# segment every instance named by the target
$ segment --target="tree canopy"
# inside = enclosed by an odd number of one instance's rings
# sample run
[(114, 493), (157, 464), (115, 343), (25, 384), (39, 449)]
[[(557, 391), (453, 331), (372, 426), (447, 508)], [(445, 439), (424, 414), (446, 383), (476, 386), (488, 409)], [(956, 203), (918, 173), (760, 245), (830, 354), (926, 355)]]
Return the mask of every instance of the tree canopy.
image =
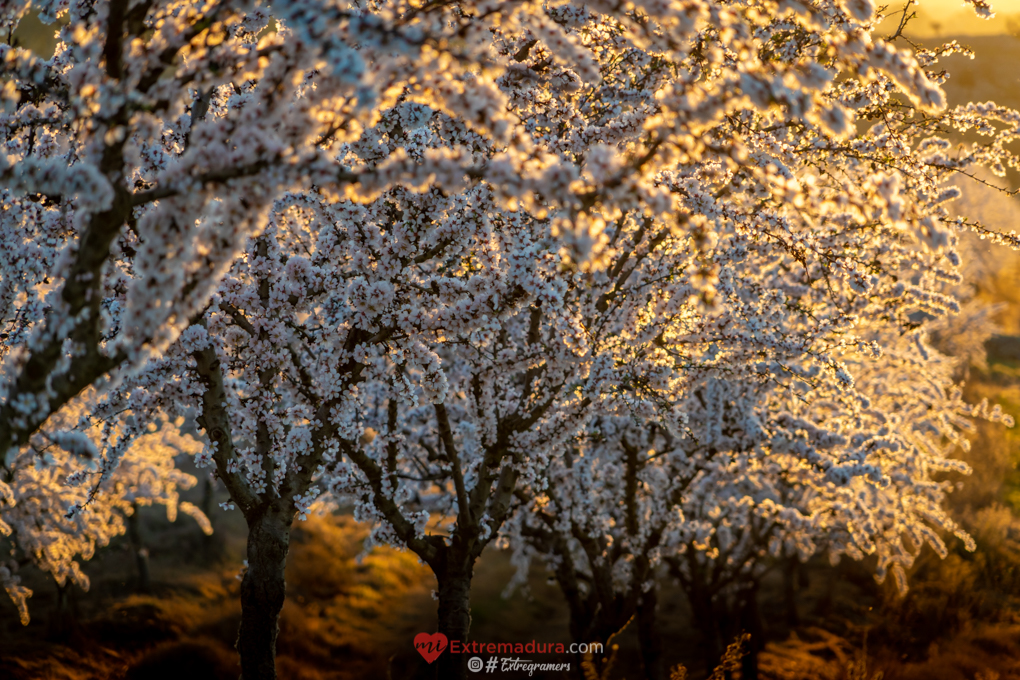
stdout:
[[(1020, 131), (1020, 114), (989, 103), (947, 107), (937, 60), (964, 48), (912, 49), (874, 34), (880, 18), (871, 0), (564, 2), (240, 2), (66, 1), (5, 3), (2, 18), (10, 30), (30, 8), (58, 24), (60, 42), (52, 56), (0, 44), (3, 67), (0, 245), (2, 495), (15, 505), (28, 468), (47, 469), (43, 447), (56, 442), (81, 466), (88, 495), (71, 514), (89, 512), (148, 425), (196, 414), (205, 445), (195, 462), (214, 469), (250, 528), (239, 641), (244, 679), (270, 678), (290, 526), (321, 498), (351, 502), (356, 516), (375, 525), (371, 540), (407, 547), (429, 564), (439, 581), (439, 630), (456, 640), (469, 635), (468, 593), (475, 559), (492, 542), (545, 527), (562, 538), (561, 558), (582, 548), (594, 571), (615, 550), (636, 548), (651, 570), (665, 553), (732, 545), (759, 520), (776, 527), (771, 537), (798, 548), (819, 543), (850, 556), (875, 551), (894, 572), (907, 558), (899, 534), (939, 545), (936, 528), (953, 530), (931, 472), (954, 467), (940, 438), (958, 441), (967, 416), (1001, 416), (963, 403), (926, 336), (926, 323), (959, 310), (951, 288), (961, 280), (958, 238), (968, 228), (1016, 246), (1018, 240), (949, 215), (955, 178), (1019, 168), (1010, 146)], [(50, 427), (92, 385), (102, 392), (75, 427)], [(458, 677), (466, 671), (449, 653), (440, 659), (440, 677)], [(82, 432), (114, 422), (95, 445)], [(950, 134), (976, 132), (979, 142), (956, 143)]]

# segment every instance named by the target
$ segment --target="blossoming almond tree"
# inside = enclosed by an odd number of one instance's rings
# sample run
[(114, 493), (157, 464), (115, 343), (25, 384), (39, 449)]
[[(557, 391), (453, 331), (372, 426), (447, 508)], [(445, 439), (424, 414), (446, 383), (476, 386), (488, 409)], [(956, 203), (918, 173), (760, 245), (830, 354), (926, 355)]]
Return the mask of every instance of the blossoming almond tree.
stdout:
[[(487, 78), (447, 79), (486, 63), (477, 46), (479, 26), (465, 19), (435, 25), (431, 15), (394, 17), (315, 1), (281, 4), (274, 19), (295, 31), (266, 31), (269, 16), (260, 2), (80, 2), (4, 2), (0, 18), (7, 34), (31, 7), (46, 21), (63, 16), (56, 52), (48, 59), (8, 45), (0, 46), (4, 72), (3, 155), (0, 159), (0, 182), (4, 188), (0, 265), (5, 382), (0, 414), (0, 443), (8, 469), (17, 450), (59, 406), (123, 364), (135, 365), (166, 348), (202, 309), (248, 234), (260, 232), (273, 199), (289, 188), (310, 188), (340, 196), (371, 196), (397, 180), (422, 188), (435, 181), (456, 187), (467, 171), (485, 175), (456, 149), (446, 148), (414, 162), (399, 152), (360, 175), (328, 152), (332, 145), (357, 138), (396, 98), (409, 78), (427, 91), (437, 104), (463, 115), (481, 129), (509, 142), (507, 124), (477, 114), (494, 103), (495, 91)], [(447, 47), (453, 41), (465, 43), (464, 50)], [(512, 163), (499, 171), (518, 174)]]
[(955, 447), (965, 447), (970, 417), (1012, 423), (999, 409), (965, 404), (952, 382), (953, 362), (910, 335), (884, 338), (882, 358), (847, 358), (858, 381), (850, 395), (804, 384), (799, 389), (710, 378), (692, 388), (684, 405), (688, 426), (678, 438), (654, 423), (625, 416), (599, 418), (574, 442), (571, 454), (552, 462), (546, 489), (530, 498), (511, 522), (508, 533), (523, 580), (533, 559), (544, 561), (570, 604), (572, 634), (576, 640), (607, 640), (636, 616), (648, 678), (661, 677), (655, 609), (657, 590), (665, 567), (683, 585), (704, 640), (702, 648), (708, 668), (715, 666), (727, 641), (718, 616), (723, 599), (745, 602), (749, 616), (743, 630), (753, 629), (755, 589), (770, 559), (785, 554), (805, 559), (822, 550), (832, 557), (876, 555), (879, 582), (892, 572), (901, 591), (906, 588), (905, 572), (926, 542), (943, 556), (947, 550), (937, 531), (950, 532), (973, 544), (940, 507), (950, 483), (937, 481), (932, 475), (947, 471), (966, 472), (966, 466), (947, 457)]
[[(368, 200), (398, 180), (417, 192), (441, 184), (440, 196), (491, 175), (500, 198), (553, 209), (575, 174), (545, 148), (528, 144), (527, 136), (502, 109), (505, 99), (492, 82), (485, 32), (501, 18), (495, 7), (433, 12), (401, 6), (364, 10), (323, 3), (288, 3), (275, 13), (276, 31), (264, 31), (270, 17), (258, 3), (127, 3), (40, 3), (44, 17), (67, 13), (56, 52), (50, 60), (5, 46), (5, 119), (3, 267), (5, 380), (0, 425), (7, 484), (13, 484), (19, 455), (48, 416), (90, 384), (124, 364), (136, 366), (167, 349), (189, 324), (202, 323), (210, 294), (249, 234), (263, 229), (269, 205), (288, 188), (310, 201)], [(287, 526), (297, 507), (289, 496), (269, 514), (260, 496), (269, 481), (275, 494), (284, 471), (252, 487), (230, 467), (234, 452), (224, 440), (224, 401), (211, 401), (202, 418), (214, 446), (220, 445), (219, 473), (251, 521), (253, 550), (261, 551), (260, 536), (279, 537), (281, 515)], [(454, 127), (454, 142), (420, 148), (415, 156), (392, 144), (386, 156), (363, 131), (410, 93), (403, 122), (410, 134), (435, 111), (443, 111)], [(246, 678), (271, 674), (272, 640), (261, 633), (274, 629), (279, 606), (247, 606), (241, 638)], [(353, 364), (348, 356), (338, 386), (325, 381), (321, 440), (329, 441), (338, 393), (345, 397)], [(220, 375), (215, 351), (196, 344), (193, 357), (214, 395)], [(104, 453), (105, 466), (114, 468), (137, 427)], [(473, 158), (469, 144), (487, 140), (503, 149), (484, 158)], [(245, 593), (255, 592), (267, 560), (255, 557)], [(376, 336), (355, 332), (334, 351), (347, 353)], [(4, 6), (6, 24), (13, 27), (30, 3)], [(314, 465), (287, 483), (305, 493)], [(131, 400), (129, 389), (109, 403)]]
[[(716, 361), (721, 348), (708, 344), (696, 367), (716, 381), (734, 376), (731, 394), (706, 412), (703, 387), (686, 390), (687, 443), (654, 420), (647, 420), (628, 403), (611, 418), (598, 419), (579, 437), (580, 446), (541, 474), (549, 488), (521, 497), (529, 511), (515, 526), (525, 562), (530, 550), (547, 555), (570, 603), (577, 638), (607, 637), (637, 613), (643, 643), (651, 638), (647, 614), (654, 609), (654, 565), (660, 556), (678, 553), (677, 545), (662, 546), (668, 528), (679, 521), (674, 512), (687, 507), (690, 557), (727, 582), (743, 578), (738, 568), (766, 553), (769, 535), (786, 522), (784, 541), (832, 540), (832, 553), (880, 552), (880, 577), (890, 566), (899, 580), (914, 554), (899, 543), (898, 531), (909, 529), (915, 548), (925, 536), (938, 550), (941, 542), (928, 527), (954, 528), (938, 507), (939, 487), (927, 474), (952, 465), (938, 446), (939, 439), (966, 425), (963, 415), (1000, 415), (962, 404), (952, 392), (949, 376), (916, 331), (918, 315), (939, 317), (958, 308), (942, 282), (958, 281), (955, 235), (942, 226), (955, 222), (937, 204), (956, 195), (955, 190), (917, 180), (916, 172), (944, 179), (953, 168), (941, 152), (906, 163), (889, 162), (904, 150), (949, 149), (949, 141), (929, 137), (909, 116), (963, 130), (975, 106), (932, 115), (905, 108), (899, 135), (882, 123), (835, 147), (790, 136), (790, 123), (746, 114), (748, 133), (785, 129), (758, 158), (783, 168), (789, 178), (827, 194), (837, 177), (860, 176), (859, 185), (892, 199), (884, 184), (898, 196), (873, 216), (876, 241), (798, 250), (792, 245), (817, 236), (821, 225), (840, 222), (832, 213), (814, 222), (810, 199), (779, 195), (743, 203), (728, 184), (719, 192), (728, 198), (709, 238), (694, 233), (694, 240), (709, 241), (701, 260), (712, 263), (707, 275), (716, 279), (714, 306), (727, 325), (722, 337), (740, 334), (752, 344), (764, 329), (779, 329), (796, 315), (777, 314), (765, 324), (740, 312), (742, 304), (777, 290), (816, 322), (856, 308), (858, 316), (850, 325), (858, 343), (846, 343), (842, 359), (854, 367), (836, 381), (819, 380), (814, 347), (804, 344), (802, 357), (787, 341), (762, 354), (778, 361), (757, 376), (738, 373), (733, 363)], [(820, 412), (783, 420), (792, 408), (773, 402), (754, 405), (762, 384), (785, 387), (790, 398), (839, 408), (819, 422)], [(783, 243), (785, 251), (760, 247), (773, 239), (758, 212), (740, 210), (739, 205), (754, 206), (796, 231), (798, 223), (810, 230)], [(787, 496), (778, 490), (792, 479), (822, 510), (784, 510), (759, 495)], [(868, 262), (863, 277), (833, 281), (827, 262), (812, 262), (813, 255)], [(916, 236), (894, 236), (883, 227), (900, 224), (907, 204), (915, 211)], [(801, 443), (790, 452), (771, 447), (762, 462), (747, 454), (775, 437)], [(1017, 114), (986, 104), (1007, 125), (999, 141), (1015, 139)], [(837, 540), (835, 536), (856, 525), (886, 532), (880, 540), (862, 534)], [(850, 100), (862, 100), (873, 85), (848, 80), (841, 85), (844, 93), (860, 87)], [(723, 555), (711, 540), (718, 521), (727, 527)], [(695, 577), (691, 594), (711, 597), (711, 584)], [(888, 465), (894, 491), (877, 492)], [(858, 148), (885, 157), (862, 164)], [(841, 397), (856, 376), (872, 379)], [(927, 64), (950, 47), (917, 55)], [(827, 517), (823, 530), (814, 530), (806, 519)], [(726, 495), (727, 503), (706, 502), (704, 493)], [(798, 133), (818, 134), (818, 128), (797, 125)], [(719, 136), (741, 139), (740, 127)], [(881, 165), (889, 172), (876, 181), (872, 175)], [(836, 496), (821, 492), (830, 487), (843, 488)], [(815, 144), (826, 150), (811, 160)], [(1015, 167), (1015, 159), (1007, 153), (1003, 161)], [(718, 510), (732, 501), (733, 513)], [(1016, 245), (1014, 236), (995, 237)], [(924, 258), (932, 268), (910, 262)], [(795, 479), (800, 467), (809, 477)], [(903, 346), (903, 335), (917, 346)], [(719, 448), (714, 438), (730, 440)], [(692, 346), (681, 355), (698, 354)]]
[[(810, 410), (788, 402), (787, 410), (809, 430), (818, 426), (830, 432), (832, 452), (872, 469), (842, 485), (822, 478), (791, 447), (790, 431), (772, 430), (779, 436), (761, 444), (756, 465), (730, 461), (722, 465), (747, 470), (743, 475), (714, 468), (706, 471), (699, 488), (691, 488), (681, 510), (689, 526), (678, 550), (663, 553), (671, 574), (680, 581), (693, 605), (706, 639), (705, 651), (718, 653), (724, 643), (712, 597), (739, 609), (729, 616), (748, 630), (761, 629), (755, 607), (757, 585), (765, 570), (784, 554), (802, 560), (824, 551), (834, 563), (844, 555), (856, 560), (875, 555), (875, 578), (880, 584), (891, 573), (901, 595), (908, 587), (906, 573), (926, 544), (942, 558), (949, 554), (942, 536), (955, 536), (971, 551), (975, 543), (945, 512), (942, 501), (957, 482), (945, 472), (968, 473), (968, 466), (950, 457), (956, 450), (969, 448), (967, 437), (975, 418), (1013, 426), (1012, 418), (986, 403), (966, 404), (952, 379), (959, 361), (941, 355), (927, 345), (926, 338), (884, 337), (884, 354), (878, 361), (854, 362), (853, 367), (866, 408), (841, 414), (831, 400), (817, 400)], [(755, 670), (755, 653), (744, 658), (749, 670)]]
[(196, 478), (175, 468), (175, 457), (200, 453), (203, 444), (179, 431), (180, 423), (148, 423), (139, 435), (132, 437), (116, 468), (108, 465), (99, 452), (108, 444), (123, 438), (119, 427), (113, 421), (92, 422), (93, 397), (75, 399), (56, 413), (12, 462), (17, 482), (9, 486), (0, 508), (0, 534), (7, 536), (14, 549), (0, 563), (0, 581), (18, 608), (22, 623), (29, 621), (28, 598), (32, 595), (17, 575), (18, 567), (28, 563), (51, 575), (61, 588), (71, 582), (88, 591), (90, 578), (80, 569), (79, 560), (89, 560), (97, 549), (105, 546), (113, 539), (123, 534), (141, 506), (164, 505), (169, 521), (174, 521), (179, 511), (194, 518), (206, 534), (213, 530), (208, 519), (195, 505), (179, 499), (179, 493), (196, 485)]
[[(302, 0), (266, 9), (259, 3), (86, 3), (70, 5), (63, 43), (50, 61), (7, 49), (9, 121), (4, 236), (7, 295), (6, 383), (0, 432), (15, 452), (56, 407), (115, 366), (128, 365), (95, 417), (131, 413), (126, 436), (101, 453), (111, 470), (144, 421), (196, 406), (208, 443), (198, 462), (213, 465), (250, 529), (238, 646), (245, 680), (275, 677), (274, 652), (290, 526), (323, 493), (355, 500), (358, 517), (375, 522), (374, 540), (406, 546), (428, 563), (438, 577), (439, 630), (455, 640), (469, 636), (469, 594), (474, 561), (499, 535), (515, 504), (548, 488), (550, 466), (595, 419), (630, 415), (681, 437), (686, 395), (704, 377), (722, 372), (731, 381), (810, 381), (837, 393), (854, 382), (841, 358), (871, 343), (855, 331), (863, 315), (903, 325), (915, 309), (937, 313), (955, 303), (941, 292), (941, 279), (956, 278), (955, 231), (941, 205), (955, 196), (941, 180), (976, 163), (1016, 165), (1006, 146), (1015, 133), (1017, 114), (991, 105), (946, 111), (932, 52), (912, 55), (870, 35), (878, 18), (868, 1), (596, 2), (331, 3)], [(931, 132), (940, 126), (977, 127), (988, 142), (951, 153)], [(436, 664), (441, 678), (464, 677), (461, 659), (447, 653)], [(829, 476), (848, 480), (862, 468), (841, 460)], [(856, 120), (881, 122), (860, 134)]]
[[(494, 7), (434, 12), (401, 6), (360, 9), (319, 2), (289, 3), (276, 9), (274, 31), (265, 30), (270, 17), (259, 2), (179, 3), (115, 1), (37, 4), (44, 18), (65, 15), (56, 52), (50, 59), (2, 45), (5, 79), (2, 231), (3, 399), (0, 403), (0, 434), (5, 492), (18, 483), (15, 472), (31, 438), (55, 411), (97, 380), (161, 355), (190, 324), (204, 323), (210, 295), (250, 234), (261, 232), (274, 199), (284, 195), (325, 202), (369, 200), (398, 181), (418, 192), (441, 184), (440, 196), (491, 175), (502, 199), (555, 207), (574, 174), (542, 146), (532, 146), (502, 108), (504, 99), (492, 82), (485, 33), (501, 16)], [(245, 593), (264, 592), (282, 603), (282, 581), (273, 573), (275, 592), (258, 587), (274, 549), (286, 544), (286, 529), (298, 506), (288, 494), (268, 514), (262, 487), (239, 476), (226, 421), (228, 403), (215, 400), (222, 376), (214, 349), (196, 344), (193, 359), (212, 393), (202, 420), (217, 452), (218, 471), (252, 524), (253, 559)], [(393, 144), (384, 156), (363, 133), (409, 93), (447, 115), (464, 141), (422, 148), (415, 157)], [(277, 605), (248, 599), (241, 639), (246, 677), (271, 676)], [(325, 381), (320, 441), (330, 441), (332, 412), (358, 377), (348, 356), (338, 384)], [(122, 441), (104, 451), (104, 466), (113, 470), (150, 413), (138, 410)], [(332, 352), (349, 353), (376, 336), (341, 326), (336, 333), (353, 333)], [(408, 102), (406, 123), (410, 135), (434, 110)], [(469, 142), (489, 139), (504, 150), (485, 158), (473, 158)], [(5, 27), (12, 28), (31, 5), (25, 2), (3, 5)], [(287, 483), (303, 495), (316, 465)], [(274, 497), (285, 470), (268, 477)], [(131, 399), (127, 390), (107, 404)], [(264, 550), (265, 535), (277, 542)]]

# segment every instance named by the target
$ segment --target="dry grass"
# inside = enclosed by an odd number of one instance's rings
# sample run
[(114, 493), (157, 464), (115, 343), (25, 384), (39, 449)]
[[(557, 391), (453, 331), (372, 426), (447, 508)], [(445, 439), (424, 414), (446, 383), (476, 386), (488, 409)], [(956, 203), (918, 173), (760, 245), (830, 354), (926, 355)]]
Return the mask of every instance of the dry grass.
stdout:
[[(26, 629), (13, 627), (5, 607), (6, 633), (0, 643), (0, 677), (13, 680), (162, 677), (145, 668), (176, 668), (176, 678), (237, 678), (236, 659), (232, 649), (239, 619), (239, 583), (236, 577), (241, 554), (239, 541), (231, 540), (221, 564), (212, 567), (189, 562), (183, 552), (174, 560), (157, 548), (153, 550), (154, 595), (129, 594), (130, 588), (129, 556), (115, 547), (87, 566), (93, 579), (93, 593), (78, 596), (80, 626), (64, 639), (55, 640), (47, 634), (46, 611), (56, 600), (45, 595), (46, 582), (40, 577), (31, 579), (43, 596), (34, 598), (33, 611), (37, 619)], [(409, 554), (377, 549), (360, 564), (356, 560), (366, 531), (347, 518), (327, 519), (315, 518), (295, 530), (288, 570), (288, 599), (282, 614), (279, 655), (281, 677), (300, 679), (371, 677), (385, 672), (389, 651), (413, 636), (431, 605), (432, 576)], [(236, 533), (221, 525), (221, 536)]]
[[(919, 565), (910, 594), (902, 601), (874, 583), (863, 566), (847, 562), (835, 570), (818, 561), (809, 565), (810, 585), (798, 594), (804, 625), (790, 636), (775, 614), (777, 583), (766, 583), (762, 600), (770, 642), (761, 655), (762, 680), (879, 680), (995, 680), (1020, 679), (1020, 619), (1012, 614), (1013, 581), (1002, 581), (1009, 565), (1020, 563), (1001, 526), (1014, 516), (1002, 507), (976, 514), (971, 523), (984, 551), (977, 556), (955, 552), (946, 560), (924, 559)], [(156, 589), (153, 595), (131, 594), (130, 554), (114, 545), (88, 566), (94, 578), (94, 592), (78, 596), (80, 627), (62, 640), (47, 637), (47, 611), (56, 598), (41, 591), (34, 604), (35, 622), (27, 629), (18, 628), (12, 611), (0, 608), (0, 678), (15, 680), (161, 679), (214, 680), (238, 677), (232, 645), (239, 617), (237, 569), (243, 552), (243, 529), (224, 518), (217, 528), (228, 541), (220, 561), (210, 564), (188, 553), (169, 551), (169, 540), (187, 543), (170, 524), (148, 517)], [(365, 530), (344, 516), (301, 523), (294, 536), (288, 570), (288, 600), (282, 613), (278, 668), (283, 679), (308, 680), (371, 678), (411, 678), (422, 665), (410, 643), (415, 633), (435, 629), (434, 578), (411, 554), (379, 549), (358, 563)], [(532, 598), (499, 596), (513, 569), (504, 553), (485, 554), (478, 567), (473, 600), (473, 639), (488, 642), (538, 640), (567, 642), (567, 615), (558, 591), (537, 573), (531, 582)], [(681, 595), (667, 586), (660, 599), (667, 668), (688, 662), (690, 680), (707, 677), (696, 662), (698, 638)], [(636, 636), (629, 629), (620, 636), (612, 678), (642, 678)], [(862, 630), (871, 629), (868, 654), (862, 654)]]

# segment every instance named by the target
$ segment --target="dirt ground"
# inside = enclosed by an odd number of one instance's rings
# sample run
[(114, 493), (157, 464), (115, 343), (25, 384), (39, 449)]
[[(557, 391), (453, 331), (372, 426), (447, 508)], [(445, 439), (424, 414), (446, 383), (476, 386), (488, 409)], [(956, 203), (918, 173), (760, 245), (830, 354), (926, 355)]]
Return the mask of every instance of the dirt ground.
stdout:
[[(236, 514), (218, 516), (216, 542), (212, 546), (183, 518), (173, 525), (153, 511), (144, 515), (145, 538), (151, 554), (153, 593), (137, 594), (133, 557), (126, 544), (111, 545), (85, 566), (93, 581), (89, 593), (75, 592), (59, 607), (56, 587), (38, 574), (25, 574), (36, 593), (31, 602), (32, 623), (22, 628), (10, 602), (0, 603), (0, 678), (15, 680), (169, 679), (206, 680), (237, 678), (238, 669), (232, 647), (239, 620), (239, 574), (243, 553), (243, 529)], [(1020, 619), (949, 621), (947, 609), (971, 606), (951, 599), (961, 586), (945, 576), (946, 563), (930, 560), (936, 574), (919, 574), (914, 603), (890, 611), (887, 594), (860, 565), (846, 563), (834, 569), (821, 562), (809, 564), (797, 598), (800, 624), (790, 631), (783, 616), (778, 575), (766, 579), (761, 600), (769, 643), (760, 660), (765, 680), (1003, 680), (1020, 677)], [(434, 578), (408, 553), (378, 549), (359, 561), (365, 530), (346, 516), (312, 518), (296, 530), (288, 567), (288, 599), (282, 614), (278, 663), (281, 678), (297, 680), (411, 678), (421, 663), (411, 643), (416, 633), (435, 629)], [(479, 561), (473, 598), (473, 639), (485, 642), (569, 642), (566, 608), (556, 588), (536, 573), (530, 581), (531, 596), (500, 596), (514, 569), (506, 554), (492, 550)], [(660, 617), (669, 665), (688, 661), (693, 679), (705, 675), (697, 663), (699, 639), (681, 593), (667, 587), (661, 599)], [(627, 629), (618, 639), (620, 647), (612, 678), (642, 678), (635, 634)], [(918, 619), (934, 625), (937, 642), (925, 642), (932, 632), (917, 628)], [(918, 640), (902, 639), (903, 628), (916, 631)], [(565, 674), (535, 674), (533, 678), (576, 677)], [(895, 611), (905, 625), (890, 627)]]

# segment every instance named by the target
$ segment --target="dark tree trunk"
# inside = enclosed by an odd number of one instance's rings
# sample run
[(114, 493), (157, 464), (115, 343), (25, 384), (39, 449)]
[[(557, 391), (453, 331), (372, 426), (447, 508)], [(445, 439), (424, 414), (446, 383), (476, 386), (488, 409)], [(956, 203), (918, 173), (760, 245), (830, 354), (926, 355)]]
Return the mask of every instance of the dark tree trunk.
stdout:
[[(740, 592), (734, 594), (731, 590), (718, 594), (716, 611), (717, 621), (717, 628), (719, 635), (718, 649), (721, 657), (716, 661), (716, 665), (720, 663), (728, 647), (742, 631), (740, 627), (741, 604), (739, 600)], [(727, 666), (723, 671), (722, 676), (724, 680), (734, 680), (733, 667)]]
[(791, 630), (795, 628), (799, 625), (799, 619), (796, 602), (796, 590), (799, 567), (799, 560), (794, 556), (786, 558), (782, 574), (783, 578), (783, 589), (786, 620), (787, 625)]
[[(439, 586), (438, 631), (446, 635), (451, 646), (455, 640), (461, 643), (467, 642), (470, 629), (471, 620), (470, 609), (470, 592), (473, 573), (473, 564), (449, 564), (437, 578)], [(448, 651), (440, 655), (436, 662), (437, 680), (465, 680), (468, 676), (466, 662), (469, 655), (461, 654), (453, 654)]]
[(250, 519), (247, 546), (248, 567), (241, 584), (242, 617), (237, 642), (242, 671), (241, 680), (276, 680), (275, 660), (279, 615), (284, 604), (286, 587), (284, 574), (289, 545), (292, 518), (290, 514), (270, 509), (261, 515)]
[[(587, 628), (588, 632), (580, 638), (576, 638), (574, 642), (601, 643), (603, 650), (602, 654), (595, 653), (578, 655), (579, 663), (590, 660), (591, 666), (599, 678), (604, 677), (615, 662), (614, 645), (614, 640), (628, 625), (630, 618), (624, 619), (620, 616), (619, 601), (613, 601), (606, 608), (614, 611), (608, 612), (598, 608), (594, 623)], [(640, 653), (645, 654), (643, 648)]]
[[(585, 606), (584, 600), (579, 596), (576, 600), (568, 600), (570, 612), (569, 625), (571, 639), (575, 642), (589, 642), (591, 638), (587, 631), (592, 621), (592, 617), (589, 612), (590, 608)], [(585, 680), (582, 665), (585, 656), (576, 650), (573, 654), (572, 669), (577, 680)]]
[(757, 600), (757, 584), (743, 593), (740, 614), (741, 626), (745, 632), (751, 635), (745, 654), (741, 660), (742, 680), (758, 680), (758, 653), (764, 646), (764, 631)]
[[(569, 630), (572, 641), (576, 643), (586, 643), (596, 641), (593, 632), (596, 622), (593, 612), (596, 608), (592, 605), (594, 594), (591, 590), (583, 594), (579, 588), (574, 566), (568, 555), (557, 566), (556, 579), (567, 602), (569, 610)], [(571, 667), (573, 674), (577, 680), (585, 680), (583, 667), (584, 655), (578, 651), (574, 651)]]
[(66, 641), (78, 632), (78, 608), (73, 588), (75, 584), (69, 579), (62, 585), (56, 583), (56, 602), (48, 624), (48, 637), (60, 641)]
[(128, 530), (129, 538), (135, 558), (138, 575), (137, 590), (142, 593), (152, 593), (149, 553), (142, 541), (141, 534), (140, 510), (137, 503), (132, 503), (133, 512), (128, 518)]
[(800, 589), (804, 590), (810, 587), (810, 578), (807, 566), (808, 565), (802, 562), (798, 562), (797, 571), (798, 584)]
[(708, 673), (712, 672), (722, 656), (722, 649), (720, 644), (719, 627), (712, 595), (695, 585), (692, 590), (688, 592), (688, 598), (691, 605), (695, 624), (702, 637), (702, 657)]
[(201, 503), (201, 510), (211, 521), (215, 495), (215, 485), (211, 476), (207, 474), (204, 478)]
[[(209, 475), (205, 475), (202, 492), (201, 504), (200, 508), (212, 524), (215, 516), (213, 511), (215, 504), (216, 481)], [(224, 545), (222, 537), (214, 531), (211, 535), (202, 534), (202, 550), (204, 557), (207, 561), (213, 561), (222, 554)]]
[(814, 614), (820, 617), (825, 617), (831, 612), (833, 605), (833, 597), (838, 581), (838, 572), (837, 567), (829, 567), (825, 573), (826, 584), (822, 595), (817, 602), (814, 609)]
[(640, 647), (646, 680), (661, 680), (664, 676), (663, 669), (661, 639), (656, 624), (657, 592), (654, 587), (642, 596), (637, 606), (637, 618)]

